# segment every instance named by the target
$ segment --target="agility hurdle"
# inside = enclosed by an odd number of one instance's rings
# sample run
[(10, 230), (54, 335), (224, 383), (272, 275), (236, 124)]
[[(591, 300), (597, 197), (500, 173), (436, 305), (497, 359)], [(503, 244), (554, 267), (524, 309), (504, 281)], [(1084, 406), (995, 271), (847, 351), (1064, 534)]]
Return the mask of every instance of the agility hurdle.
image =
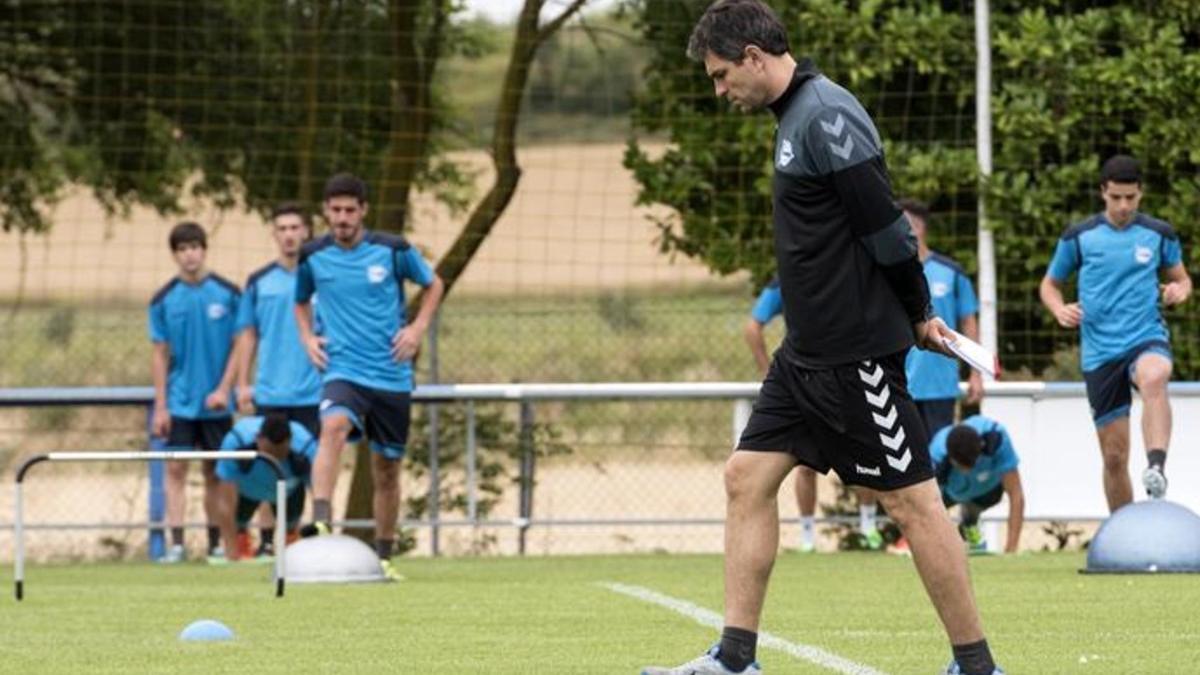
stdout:
[[(213, 460), (224, 459), (247, 460), (262, 459), (270, 466), (276, 477), (276, 500), (277, 522), (287, 524), (287, 485), (283, 469), (275, 458), (252, 450), (230, 451), (155, 451), (53, 452), (36, 455), (24, 461), (15, 474), (15, 502), (14, 525), (15, 549), (14, 574), (16, 601), (22, 601), (24, 594), (24, 563), (23, 482), (27, 473), (33, 466), (45, 462), (149, 461), (162, 460)], [(274, 576), (276, 597), (283, 597), (285, 580), (284, 555), (286, 526), (275, 528), (274, 541), (275, 553)]]

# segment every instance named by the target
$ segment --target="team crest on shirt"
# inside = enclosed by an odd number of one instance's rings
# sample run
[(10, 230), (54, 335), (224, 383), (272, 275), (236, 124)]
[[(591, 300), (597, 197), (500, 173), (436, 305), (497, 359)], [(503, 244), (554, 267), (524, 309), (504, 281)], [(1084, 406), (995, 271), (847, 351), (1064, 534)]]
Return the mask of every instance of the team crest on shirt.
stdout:
[(784, 167), (790, 163), (794, 157), (794, 153), (792, 145), (788, 139), (784, 139), (780, 145), (779, 158), (779, 166)]
[(385, 267), (381, 265), (372, 265), (367, 268), (367, 277), (370, 283), (375, 284), (381, 283), (387, 277), (387, 271)]
[(1151, 261), (1153, 254), (1152, 250), (1148, 247), (1137, 245), (1135, 247), (1134, 256), (1137, 263), (1143, 265), (1147, 264)]
[(936, 282), (930, 285), (930, 291), (933, 297), (940, 298), (946, 296), (949, 292), (949, 285), (944, 282)]
[(212, 303), (207, 306), (207, 315), (210, 320), (218, 320), (226, 316), (228, 310), (223, 304), (217, 303)]

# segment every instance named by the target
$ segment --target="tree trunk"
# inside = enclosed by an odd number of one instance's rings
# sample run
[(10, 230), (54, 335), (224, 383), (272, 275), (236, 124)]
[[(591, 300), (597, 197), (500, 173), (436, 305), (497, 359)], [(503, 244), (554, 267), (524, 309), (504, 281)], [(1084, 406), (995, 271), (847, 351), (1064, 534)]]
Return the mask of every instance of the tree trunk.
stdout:
[[(542, 27), (538, 25), (544, 0), (525, 0), (516, 28), (516, 35), (498, 103), (491, 152), (496, 174), (492, 187), (472, 212), (463, 230), (437, 265), (436, 271), (445, 283), (445, 293), (449, 293), (492, 230), (515, 194), (522, 173), (515, 154), (516, 132), (530, 69), (539, 47), (586, 4), (588, 0), (574, 0), (559, 16)], [(409, 309), (410, 316), (422, 298), (418, 296)]]
[[(394, 86), (390, 124), (390, 141), (378, 198), (372, 200), (379, 215), (375, 223), (379, 229), (400, 232), (405, 228), (409, 196), (417, 174), (424, 162), (433, 115), (430, 92), (433, 75), (441, 52), (440, 46), (449, 7), (447, 0), (431, 0), (429, 10), (432, 14), (430, 30), (421, 40), (421, 2), (414, 0), (389, 0), (389, 12), (394, 48), (392, 67)], [(345, 509), (346, 518), (373, 518), (373, 495), (370, 452), (366, 442), (360, 442), (355, 449), (355, 463)], [(354, 528), (346, 532), (370, 544), (374, 531)]]

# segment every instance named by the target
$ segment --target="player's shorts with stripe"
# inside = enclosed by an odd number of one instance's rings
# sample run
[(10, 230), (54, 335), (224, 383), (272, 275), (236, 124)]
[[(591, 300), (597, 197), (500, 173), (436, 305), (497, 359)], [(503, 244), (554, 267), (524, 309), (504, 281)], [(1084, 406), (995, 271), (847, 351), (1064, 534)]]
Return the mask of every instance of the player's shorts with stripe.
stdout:
[(324, 384), (320, 409), (321, 420), (336, 414), (347, 415), (354, 427), (350, 440), (358, 440), (364, 436), (368, 441), (372, 450), (388, 459), (399, 460), (405, 455), (411, 412), (411, 396), (409, 392), (393, 392), (369, 388), (346, 380), (335, 380)]
[(1172, 355), (1169, 344), (1160, 340), (1153, 340), (1139, 344), (1118, 358), (1111, 360), (1092, 370), (1083, 373), (1089, 403), (1095, 426), (1102, 427), (1120, 418), (1128, 416), (1132, 400), (1131, 390), (1134, 386), (1133, 375), (1138, 359), (1148, 353), (1158, 354), (1171, 361)]
[(256, 410), (259, 415), (265, 416), (273, 413), (285, 415), (289, 421), (297, 422), (312, 434), (314, 438), (319, 438), (320, 432), (320, 413), (317, 405), (303, 406), (278, 406), (256, 405)]
[(226, 417), (211, 419), (189, 419), (172, 416), (170, 430), (166, 440), (168, 448), (174, 450), (216, 450), (220, 449), (225, 436), (232, 427), (232, 417)]
[(906, 388), (904, 352), (831, 367), (809, 368), (796, 363), (785, 343), (776, 353), (738, 445), (738, 451), (773, 451), (790, 453), (799, 462), (825, 474), (832, 467), (844, 483), (887, 491), (915, 484), (934, 477), (924, 424)]

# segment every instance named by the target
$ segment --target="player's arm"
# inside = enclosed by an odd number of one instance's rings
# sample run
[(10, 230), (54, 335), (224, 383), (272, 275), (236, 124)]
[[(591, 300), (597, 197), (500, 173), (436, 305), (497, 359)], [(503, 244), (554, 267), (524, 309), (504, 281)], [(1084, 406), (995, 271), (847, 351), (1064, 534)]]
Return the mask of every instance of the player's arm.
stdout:
[(164, 438), (170, 433), (170, 415), (167, 400), (167, 383), (170, 360), (170, 348), (167, 342), (153, 342), (152, 346), (151, 367), (154, 390), (154, 407), (152, 417), (152, 435)]
[(1078, 239), (1069, 240), (1064, 238), (1059, 240), (1046, 273), (1039, 286), (1039, 296), (1043, 304), (1054, 316), (1059, 325), (1065, 328), (1077, 328), (1083, 319), (1083, 310), (1079, 303), (1066, 303), (1063, 292), (1064, 281), (1081, 265)]
[(1160, 287), (1163, 303), (1169, 306), (1186, 302), (1189, 298), (1193, 289), (1192, 279), (1181, 261), (1168, 268), (1165, 273), (1167, 282)]
[(760, 373), (765, 376), (769, 368), (770, 363), (764, 339), (764, 325), (754, 318), (749, 318), (746, 323), (743, 332), (744, 338), (754, 358)]
[(316, 289), (310, 264), (306, 258), (302, 257), (298, 266), (294, 312), (301, 341), (308, 357), (315, 367), (323, 371), (328, 367), (328, 357), (324, 348), (326, 338), (316, 335), (314, 328), (312, 298)]
[(943, 321), (933, 316), (929, 288), (919, 256), (916, 237), (907, 218), (895, 202), (877, 135), (870, 120), (847, 110), (830, 109), (814, 116), (807, 129), (805, 142), (817, 175), (828, 175), (848, 216), (848, 222), (852, 233), (868, 252), (901, 304), (911, 324), (918, 347), (947, 355), (953, 355), (942, 342), (953, 335)]
[(1015, 553), (1018, 548), (1020, 536), (1024, 520), (1025, 500), (1019, 470), (1015, 468), (1002, 475), (1002, 487), (1009, 500), (1009, 513), (1007, 525), (1007, 539), (1005, 549), (1005, 553)]
[(1062, 282), (1048, 275), (1042, 279), (1039, 288), (1039, 295), (1043, 304), (1054, 316), (1059, 325), (1065, 328), (1075, 328), (1079, 326), (1083, 317), (1082, 307), (1077, 303), (1067, 303), (1064, 298)]
[(250, 383), (250, 373), (252, 372), (258, 345), (258, 336), (255, 328), (251, 325), (239, 333), (235, 347), (238, 362), (237, 389), (237, 408), (243, 414), (250, 414), (254, 413), (253, 394), (253, 389)]
[(423, 294), (421, 304), (418, 310), (417, 316), (394, 337), (392, 353), (396, 360), (401, 361), (413, 358), (416, 353), (438, 307), (444, 294), (444, 283), (436, 274), (432, 274), (432, 279)]
[(240, 341), (236, 335), (231, 341), (230, 349), (222, 376), (217, 386), (206, 398), (205, 402), (208, 409), (218, 411), (228, 410), (230, 392), (238, 375), (240, 360), (238, 349)]

